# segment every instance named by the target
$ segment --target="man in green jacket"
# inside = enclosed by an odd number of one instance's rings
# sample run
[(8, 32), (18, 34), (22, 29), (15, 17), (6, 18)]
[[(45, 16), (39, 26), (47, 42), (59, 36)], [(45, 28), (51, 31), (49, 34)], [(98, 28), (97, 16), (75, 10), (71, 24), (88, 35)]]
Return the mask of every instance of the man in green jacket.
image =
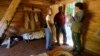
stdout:
[(81, 34), (80, 35), (81, 31), (82, 22), (84, 17), (83, 4), (84, 3), (79, 2), (75, 4), (75, 16), (71, 18), (73, 19), (71, 19), (72, 23), (71, 29), (72, 31), (72, 37), (74, 45), (73, 51), (77, 51), (75, 52), (80, 53), (81, 49), (81, 40), (80, 36)]

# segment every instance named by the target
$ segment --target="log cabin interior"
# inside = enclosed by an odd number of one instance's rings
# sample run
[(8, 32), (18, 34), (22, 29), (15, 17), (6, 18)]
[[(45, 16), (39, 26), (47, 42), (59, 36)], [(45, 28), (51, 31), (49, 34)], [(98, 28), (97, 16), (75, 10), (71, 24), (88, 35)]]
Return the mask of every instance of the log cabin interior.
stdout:
[[(74, 3), (77, 2), (83, 2), (84, 4), (86, 14), (85, 14), (86, 16), (83, 23), (83, 30), (82, 35), (81, 33), (83, 47), (84, 49), (81, 54), (78, 55), (81, 56), (100, 56), (100, 38), (100, 5), (100, 0), (0, 0), (0, 33), (4, 33), (5, 34), (10, 27), (13, 26), (18, 30), (18, 34), (20, 35), (26, 33), (34, 32), (43, 31), (44, 34), (44, 30), (42, 26), (42, 25), (44, 21), (47, 10), (47, 8), (51, 8), (52, 12), (51, 18), (53, 22), (53, 20), (55, 15), (58, 11), (58, 7), (63, 5), (65, 9), (65, 14), (72, 13), (70, 14), (74, 15)], [(4, 47), (1, 44), (0, 49), (0, 56), (38, 56), (36, 55), (45, 56), (74, 56), (72, 52), (71, 51), (73, 44), (71, 40), (71, 34), (70, 27), (66, 27), (66, 31), (68, 36), (67, 36), (69, 43), (68, 41), (69, 46), (65, 46), (61, 45), (62, 46), (56, 46), (51, 50), (47, 52), (45, 52), (45, 37), (43, 38), (39, 38), (33, 39), (33, 40), (26, 43), (25, 41), (20, 41), (16, 44), (10, 48)], [(3, 28), (3, 23), (6, 22), (7, 20), (7, 26)], [(1, 40), (4, 40), (2, 36), (0, 38), (0, 42), (4, 42)], [(55, 35), (55, 33), (53, 37), (55, 42), (56, 42)], [(3, 30), (7, 29), (6, 32)], [(9, 36), (9, 34), (6, 35)], [(36, 35), (39, 33), (35, 34)], [(9, 38), (4, 38), (7, 39)], [(77, 56), (76, 54), (75, 56)]]

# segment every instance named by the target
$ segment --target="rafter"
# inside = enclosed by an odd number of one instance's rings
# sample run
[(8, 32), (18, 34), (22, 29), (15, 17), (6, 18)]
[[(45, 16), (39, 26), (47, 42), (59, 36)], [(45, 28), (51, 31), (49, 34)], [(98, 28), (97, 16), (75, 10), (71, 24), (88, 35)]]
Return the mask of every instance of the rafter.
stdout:
[(12, 0), (12, 1), (7, 10), (5, 14), (2, 19), (2, 20), (6, 20), (10, 21), (12, 18), (17, 8), (21, 1), (22, 0)]

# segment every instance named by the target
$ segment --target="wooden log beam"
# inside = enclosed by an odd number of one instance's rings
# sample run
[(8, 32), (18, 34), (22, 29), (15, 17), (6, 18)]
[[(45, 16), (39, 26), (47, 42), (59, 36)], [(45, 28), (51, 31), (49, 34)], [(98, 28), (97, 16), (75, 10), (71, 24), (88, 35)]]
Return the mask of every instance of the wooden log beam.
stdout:
[(39, 7), (37, 6), (41, 7), (42, 6), (43, 7), (51, 5), (50, 4), (48, 1), (42, 0), (43, 1), (39, 0), (22, 0), (21, 3), (22, 4), (30, 6), (32, 6)]
[(7, 10), (5, 14), (2, 19), (3, 20), (5, 21), (6, 20), (10, 21), (12, 18), (17, 8), (21, 1), (22, 0), (12, 0), (12, 1)]

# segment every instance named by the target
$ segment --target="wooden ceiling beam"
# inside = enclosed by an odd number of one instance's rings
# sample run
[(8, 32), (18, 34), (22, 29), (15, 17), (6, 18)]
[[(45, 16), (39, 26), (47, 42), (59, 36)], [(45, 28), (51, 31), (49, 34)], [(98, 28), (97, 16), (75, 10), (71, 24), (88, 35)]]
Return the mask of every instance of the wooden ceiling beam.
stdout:
[(10, 21), (12, 18), (17, 8), (21, 1), (22, 0), (12, 0), (12, 1), (7, 10), (2, 19), (2, 20), (6, 20)]
[(46, 6), (51, 4), (47, 1), (45, 0), (22, 0), (21, 3), (23, 4), (27, 4), (40, 5), (45, 5)]

